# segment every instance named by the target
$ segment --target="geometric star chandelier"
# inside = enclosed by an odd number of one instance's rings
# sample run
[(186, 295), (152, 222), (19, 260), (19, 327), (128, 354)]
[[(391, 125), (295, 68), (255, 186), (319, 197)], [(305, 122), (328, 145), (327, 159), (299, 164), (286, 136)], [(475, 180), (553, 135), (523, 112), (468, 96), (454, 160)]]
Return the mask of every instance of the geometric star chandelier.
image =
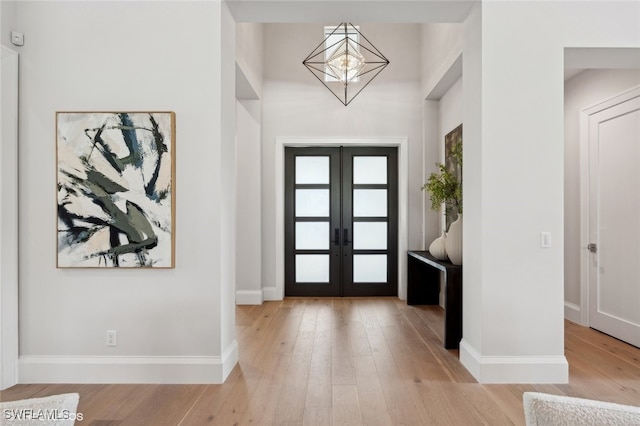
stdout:
[(389, 60), (350, 23), (342, 23), (329, 33), (319, 46), (311, 52), (303, 62), (307, 69), (346, 106), (389, 64)]

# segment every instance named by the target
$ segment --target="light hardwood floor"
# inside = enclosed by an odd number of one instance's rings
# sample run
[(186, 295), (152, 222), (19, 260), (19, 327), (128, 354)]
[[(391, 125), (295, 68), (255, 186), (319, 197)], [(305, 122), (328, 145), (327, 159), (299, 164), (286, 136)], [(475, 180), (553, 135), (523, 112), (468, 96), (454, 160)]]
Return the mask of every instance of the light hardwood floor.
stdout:
[(558, 385), (481, 385), (459, 364), (457, 351), (445, 350), (442, 345), (442, 312), (438, 307), (410, 306), (395, 298), (328, 299), (295, 298), (277, 302), (267, 302), (260, 306), (238, 306), (236, 312), (240, 361), (223, 385), (19, 385), (0, 393), (0, 401), (78, 391), (80, 395), (79, 411), (85, 416), (79, 426), (152, 425), (490, 425), (524, 425), (522, 393), (528, 390), (603, 400), (640, 406), (640, 350), (596, 331), (566, 321), (565, 352), (570, 365), (570, 383)]

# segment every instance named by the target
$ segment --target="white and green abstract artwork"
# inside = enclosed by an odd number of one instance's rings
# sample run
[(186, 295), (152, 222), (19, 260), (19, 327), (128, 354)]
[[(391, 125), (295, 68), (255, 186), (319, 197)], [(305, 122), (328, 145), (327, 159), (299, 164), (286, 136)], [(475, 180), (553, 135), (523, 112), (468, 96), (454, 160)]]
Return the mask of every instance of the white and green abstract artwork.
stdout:
[(57, 230), (58, 234), (57, 267), (62, 268), (86, 267), (101, 268), (174, 268), (175, 210), (175, 114), (171, 112), (58, 112), (56, 116), (57, 138)]

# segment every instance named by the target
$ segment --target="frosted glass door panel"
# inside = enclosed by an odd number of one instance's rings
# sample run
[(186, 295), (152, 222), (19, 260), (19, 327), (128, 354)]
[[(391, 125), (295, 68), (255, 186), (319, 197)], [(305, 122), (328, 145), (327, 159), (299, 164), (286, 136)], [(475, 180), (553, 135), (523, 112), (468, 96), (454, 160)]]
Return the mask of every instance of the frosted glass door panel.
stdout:
[(329, 283), (329, 255), (296, 255), (295, 270), (296, 270), (295, 277), (297, 283)]
[(387, 217), (387, 189), (357, 189), (353, 191), (353, 217)]
[(296, 242), (295, 246), (296, 250), (325, 250), (329, 249), (329, 222), (296, 222)]
[(330, 162), (328, 156), (297, 156), (296, 161), (295, 184), (329, 184), (330, 174)]
[(330, 194), (328, 189), (297, 189), (295, 192), (295, 215), (298, 217), (328, 217), (330, 212), (330, 202), (329, 200)]
[(380, 156), (355, 156), (353, 160), (353, 184), (387, 184), (387, 158)]
[(387, 282), (387, 255), (353, 255), (353, 279), (354, 283), (383, 283)]
[(354, 236), (353, 241), (354, 249), (359, 250), (387, 250), (387, 222), (354, 222)]

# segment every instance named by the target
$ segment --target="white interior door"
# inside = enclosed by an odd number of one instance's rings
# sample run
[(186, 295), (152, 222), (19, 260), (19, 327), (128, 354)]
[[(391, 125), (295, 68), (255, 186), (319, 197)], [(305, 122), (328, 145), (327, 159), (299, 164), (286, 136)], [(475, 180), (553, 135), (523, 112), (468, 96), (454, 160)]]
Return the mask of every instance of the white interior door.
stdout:
[(590, 264), (589, 277), (589, 322), (590, 326), (636, 346), (640, 347), (640, 88), (636, 88), (606, 104), (601, 104), (599, 109), (589, 115), (589, 162), (590, 166), (589, 189)]

